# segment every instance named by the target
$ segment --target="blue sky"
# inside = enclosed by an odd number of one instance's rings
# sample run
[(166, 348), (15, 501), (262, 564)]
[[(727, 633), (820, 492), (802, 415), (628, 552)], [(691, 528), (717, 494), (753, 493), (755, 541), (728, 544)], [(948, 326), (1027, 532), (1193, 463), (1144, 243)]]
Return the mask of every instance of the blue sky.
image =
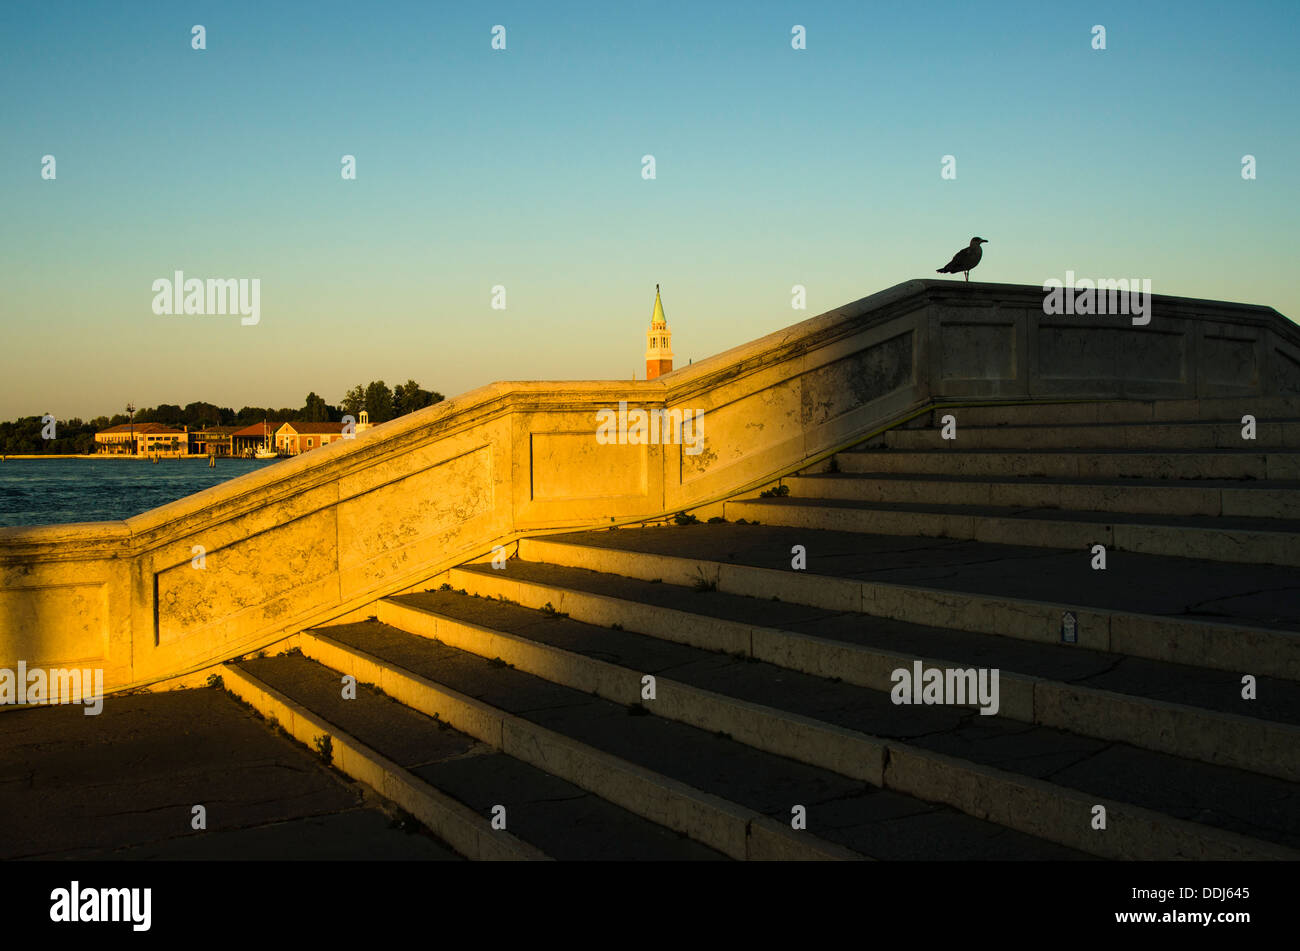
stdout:
[[(913, 277), (928, 277), (975, 233), (990, 240), (975, 279), (1028, 284), (1065, 276), (1150, 278), (1153, 292), (1263, 303), (1300, 318), (1296, 247), (1300, 3), (838, 3), (470, 4), (62, 3), (0, 6), (0, 330), (0, 418), (43, 413), (87, 417), (139, 405), (207, 399), (225, 405), (299, 405), (310, 389), (334, 403), (357, 381), (414, 379), (449, 396), (497, 379), (610, 379), (644, 375), (644, 335), (658, 281), (680, 366)], [(260, 277), (262, 321), (153, 314), (151, 282), (180, 269), (189, 277)], [(791, 310), (791, 285), (807, 286), (808, 311)], [(207, 50), (190, 49), (191, 25), (207, 27)], [(357, 180), (341, 180), (341, 155), (356, 155)], [(807, 27), (807, 50), (790, 49), (792, 25)], [(1242, 181), (1242, 155), (1256, 155), (1258, 179)], [(507, 50), (490, 49), (492, 25), (506, 26)], [(42, 155), (55, 155), (58, 179), (41, 180)], [(490, 309), (491, 287), (506, 286), (507, 310)], [(1091, 49), (1092, 25), (1106, 26), (1107, 50)], [(641, 179), (642, 155), (655, 155), (657, 179)], [(956, 156), (957, 180), (940, 179), (945, 154)]]

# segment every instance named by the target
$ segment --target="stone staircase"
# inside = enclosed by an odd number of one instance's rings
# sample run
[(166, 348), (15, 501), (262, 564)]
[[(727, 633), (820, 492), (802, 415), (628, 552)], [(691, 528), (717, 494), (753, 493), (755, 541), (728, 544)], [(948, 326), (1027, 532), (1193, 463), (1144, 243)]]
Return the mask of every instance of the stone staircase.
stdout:
[[(1300, 399), (1264, 398), (938, 408), (762, 493), (700, 511), (709, 521), (523, 538), (503, 560), (464, 564), (358, 613), (370, 619), (313, 628), (282, 642), (280, 655), (243, 659), (222, 668), (223, 687), (407, 811), (463, 856), (486, 859), (1298, 859), (1300, 849)], [(895, 703), (895, 671), (997, 670), (996, 714), (984, 715), (975, 695), (960, 703)], [(1256, 418), (1256, 439), (1242, 439), (1244, 414)], [(342, 698), (343, 677), (357, 678), (356, 699)], [(944, 416), (955, 417), (956, 439), (942, 438)]]

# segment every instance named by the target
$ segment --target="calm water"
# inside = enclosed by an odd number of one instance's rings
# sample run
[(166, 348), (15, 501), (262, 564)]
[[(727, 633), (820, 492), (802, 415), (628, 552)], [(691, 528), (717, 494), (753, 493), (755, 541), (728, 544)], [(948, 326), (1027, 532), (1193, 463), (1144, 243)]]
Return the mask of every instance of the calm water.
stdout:
[(77, 459), (17, 460), (10, 458), (0, 463), (0, 527), (125, 519), (273, 463), (277, 460), (219, 459), (215, 468), (209, 469), (207, 459), (162, 459), (156, 464), (140, 459)]

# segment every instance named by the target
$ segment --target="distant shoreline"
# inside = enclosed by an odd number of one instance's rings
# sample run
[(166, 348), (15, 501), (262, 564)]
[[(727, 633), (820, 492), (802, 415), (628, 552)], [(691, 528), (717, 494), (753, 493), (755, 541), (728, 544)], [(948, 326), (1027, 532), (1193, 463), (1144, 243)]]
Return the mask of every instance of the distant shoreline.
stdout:
[[(0, 454), (0, 459), (6, 460), (73, 459), (116, 459), (150, 461), (155, 457), (144, 455), (115, 454), (104, 453), (100, 454)], [(160, 462), (178, 459), (207, 460), (210, 456), (202, 454), (169, 455), (157, 457)], [(217, 456), (217, 461), (230, 460), (254, 459), (253, 457)]]

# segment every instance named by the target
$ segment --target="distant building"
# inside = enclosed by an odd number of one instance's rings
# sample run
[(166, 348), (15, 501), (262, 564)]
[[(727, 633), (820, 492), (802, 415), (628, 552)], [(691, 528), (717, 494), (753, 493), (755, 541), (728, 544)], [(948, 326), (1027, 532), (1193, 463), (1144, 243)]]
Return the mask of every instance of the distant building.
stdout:
[(131, 454), (135, 452), (134, 438), (131, 426), (124, 424), (97, 432), (95, 436), (96, 452), (103, 454)]
[(238, 457), (252, 456), (254, 452), (262, 447), (271, 433), (273, 433), (277, 424), (260, 422), (232, 431), (231, 436), (231, 455)]
[(673, 367), (673, 355), (671, 349), (671, 332), (666, 322), (659, 293), (659, 285), (656, 283), (656, 297), (652, 314), (652, 322), (647, 334), (646, 369), (646, 379), (649, 380), (672, 371)]
[(274, 442), (277, 452), (282, 455), (295, 455), (344, 439), (343, 424), (335, 422), (287, 422), (280, 425), (275, 431)]
[(187, 428), (177, 429), (158, 423), (129, 423), (116, 426), (97, 432), (95, 437), (97, 453), (108, 454), (179, 456), (187, 454), (189, 450), (189, 436)]
[(234, 455), (232, 443), (232, 435), (239, 430), (235, 426), (213, 426), (202, 430), (191, 431), (189, 435), (190, 449), (191, 454), (220, 456), (225, 457)]

